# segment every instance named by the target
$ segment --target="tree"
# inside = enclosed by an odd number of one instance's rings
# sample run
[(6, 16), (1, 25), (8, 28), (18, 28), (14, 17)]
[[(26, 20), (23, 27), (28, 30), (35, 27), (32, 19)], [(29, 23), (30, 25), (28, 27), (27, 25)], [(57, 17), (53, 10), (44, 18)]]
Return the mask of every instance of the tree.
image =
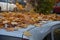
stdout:
[(55, 4), (55, 0), (31, 0), (30, 2), (32, 5), (34, 9), (34, 11), (38, 12), (39, 13), (45, 13), (43, 14), (47, 13), (51, 13), (51, 11), (53, 8), (54, 2)]

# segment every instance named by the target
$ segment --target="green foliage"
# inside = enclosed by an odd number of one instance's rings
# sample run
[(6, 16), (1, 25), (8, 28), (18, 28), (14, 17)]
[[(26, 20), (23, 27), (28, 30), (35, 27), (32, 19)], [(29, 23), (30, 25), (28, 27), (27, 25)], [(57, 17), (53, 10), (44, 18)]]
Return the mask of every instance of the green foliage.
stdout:
[(52, 8), (53, 10), (54, 1), (56, 0), (34, 0), (30, 2), (33, 6), (35, 11), (39, 13), (51, 13)]

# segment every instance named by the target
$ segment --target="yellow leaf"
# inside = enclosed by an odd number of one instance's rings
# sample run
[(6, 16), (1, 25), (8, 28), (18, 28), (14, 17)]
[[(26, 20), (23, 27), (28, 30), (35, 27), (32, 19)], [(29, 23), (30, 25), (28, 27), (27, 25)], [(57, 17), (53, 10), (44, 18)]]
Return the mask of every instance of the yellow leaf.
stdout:
[(29, 31), (26, 31), (25, 30), (24, 35), (28, 37), (32, 35), (31, 34)]

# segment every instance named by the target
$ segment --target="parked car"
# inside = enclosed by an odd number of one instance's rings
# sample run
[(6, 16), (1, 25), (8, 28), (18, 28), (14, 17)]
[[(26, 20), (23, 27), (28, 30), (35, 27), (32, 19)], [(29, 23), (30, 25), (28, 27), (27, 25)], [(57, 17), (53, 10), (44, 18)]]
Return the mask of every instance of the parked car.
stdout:
[(16, 5), (12, 3), (10, 3), (5, 0), (0, 0), (0, 11), (13, 11), (14, 9), (15, 7), (16, 9)]
[(59, 2), (55, 4), (53, 12), (54, 13), (60, 14), (60, 2)]

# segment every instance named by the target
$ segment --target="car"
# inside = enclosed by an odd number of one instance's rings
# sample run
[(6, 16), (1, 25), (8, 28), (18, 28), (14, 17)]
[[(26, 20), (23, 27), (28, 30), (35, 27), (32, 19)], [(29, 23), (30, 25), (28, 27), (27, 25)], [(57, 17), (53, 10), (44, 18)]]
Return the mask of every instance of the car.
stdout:
[[(52, 40), (53, 38), (54, 40), (54, 36), (52, 34), (53, 33), (55, 29), (60, 28), (60, 21), (55, 21), (51, 22), (53, 21), (48, 21), (48, 22), (44, 24), (40, 27), (36, 27), (33, 25), (29, 25), (29, 27), (27, 28), (20, 29), (17, 31), (12, 31), (14, 32), (10, 31), (6, 31), (5, 29), (0, 29), (0, 40), (44, 40), (42, 39), (46, 40), (44, 38), (51, 33), (51, 35), (50, 34)], [(23, 33), (26, 32), (26, 31), (30, 32), (28, 34), (30, 33), (32, 35), (28, 36)], [(50, 39), (46, 39), (49, 40), (50, 40)], [(49, 37), (49, 38), (50, 38), (50, 37)]]
[(17, 6), (13, 3), (8, 2), (5, 0), (0, 0), (0, 11), (13, 11), (15, 7), (16, 9)]
[(60, 14), (60, 6), (55, 6), (53, 12), (54, 13)]
[(55, 13), (60, 14), (60, 2), (58, 2), (58, 4), (57, 2), (53, 8), (53, 13)]

